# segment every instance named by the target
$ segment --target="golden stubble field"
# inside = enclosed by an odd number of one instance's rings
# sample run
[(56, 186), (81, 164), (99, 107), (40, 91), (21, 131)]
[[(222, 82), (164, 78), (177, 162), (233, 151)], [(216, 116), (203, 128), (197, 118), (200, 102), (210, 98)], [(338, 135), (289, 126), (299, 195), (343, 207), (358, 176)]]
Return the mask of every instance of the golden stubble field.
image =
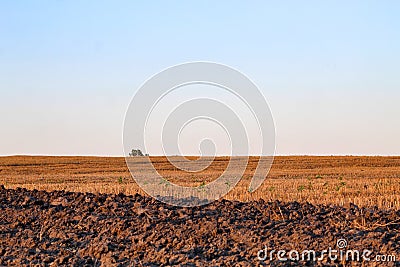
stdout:
[[(247, 190), (253, 172), (258, 160), (258, 157), (251, 157), (245, 173), (237, 186), (225, 196), (226, 199), (244, 201), (256, 200), (261, 198), (268, 201), (273, 200), (308, 202), (315, 204), (334, 204), (348, 206), (350, 202), (360, 206), (370, 207), (375, 206), (386, 209), (394, 208), (400, 210), (400, 157), (330, 156), (279, 156), (275, 159), (268, 177), (259, 189), (252, 193)], [(131, 194), (144, 193), (137, 185), (127, 169), (124, 158), (110, 157), (77, 157), (14, 156), (10, 157), (0, 157), (0, 183), (7, 188), (23, 187), (28, 189), (77, 191), (82, 192), (117, 193)], [(151, 157), (158, 171), (171, 182), (183, 185), (198, 186), (216, 179), (227, 166), (229, 158), (225, 157), (217, 158), (210, 167), (199, 173), (186, 173), (175, 168), (163, 157)]]

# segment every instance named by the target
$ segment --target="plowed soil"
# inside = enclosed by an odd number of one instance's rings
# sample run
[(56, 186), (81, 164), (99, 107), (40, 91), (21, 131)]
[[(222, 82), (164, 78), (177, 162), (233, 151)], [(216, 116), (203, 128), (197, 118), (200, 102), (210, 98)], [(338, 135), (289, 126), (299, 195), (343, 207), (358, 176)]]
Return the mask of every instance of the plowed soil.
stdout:
[(361, 208), (351, 205), (347, 208), (330, 205), (316, 205), (294, 202), (267, 202), (262, 199), (245, 203), (236, 201), (220, 200), (206, 206), (193, 208), (180, 208), (165, 205), (151, 198), (137, 194), (130, 196), (123, 195), (56, 191), (51, 192), (22, 189), (6, 189), (0, 185), (0, 265), (9, 266), (163, 266), (172, 265), (195, 266), (343, 266), (346, 262), (339, 260), (332, 261), (325, 257), (320, 261), (278, 261), (275, 251), (272, 259), (259, 260), (257, 256), (262, 249), (291, 251), (316, 250), (317, 256), (321, 256), (320, 252), (329, 248), (338, 249), (337, 241), (344, 238), (347, 242), (345, 249), (357, 250), (361, 252), (365, 249), (372, 250), (371, 261), (348, 261), (346, 266), (400, 266), (399, 261), (383, 262), (372, 261), (377, 254), (394, 255), (400, 258), (400, 228), (399, 224), (400, 211), (371, 208)]

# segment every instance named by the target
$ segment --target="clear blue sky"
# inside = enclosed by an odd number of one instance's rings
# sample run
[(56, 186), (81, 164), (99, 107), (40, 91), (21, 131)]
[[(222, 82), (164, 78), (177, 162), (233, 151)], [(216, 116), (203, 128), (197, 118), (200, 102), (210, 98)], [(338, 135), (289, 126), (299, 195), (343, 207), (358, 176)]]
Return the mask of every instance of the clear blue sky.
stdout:
[(254, 1), (248, 4), (243, 1), (70, 1), (0, 1), (0, 154), (101, 155), (122, 155), (122, 127), (125, 111), (134, 92), (150, 76), (169, 66), (184, 62), (202, 60), (223, 63), (238, 69), (247, 75), (260, 87), (270, 104), (276, 125), (277, 154), (400, 154), (400, 15), (400, 1)]

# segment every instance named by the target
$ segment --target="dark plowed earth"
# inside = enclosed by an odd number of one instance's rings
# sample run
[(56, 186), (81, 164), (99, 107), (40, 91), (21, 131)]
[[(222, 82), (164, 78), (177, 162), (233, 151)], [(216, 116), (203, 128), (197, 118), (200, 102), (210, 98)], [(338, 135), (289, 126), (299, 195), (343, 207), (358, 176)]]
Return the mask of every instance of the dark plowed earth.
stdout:
[(178, 208), (165, 205), (149, 197), (140, 196), (110, 195), (81, 193), (32, 191), (23, 189), (7, 190), (0, 186), (0, 265), (23, 266), (27, 265), (48, 266), (156, 266), (163, 265), (206, 266), (250, 266), (261, 265), (284, 266), (288, 265), (295, 266), (301, 265), (340, 266), (344, 261), (330, 261), (326, 255), (322, 261), (311, 262), (306, 260), (292, 261), (279, 261), (275, 252), (271, 261), (268, 256), (263, 262), (257, 258), (258, 251), (266, 247), (270, 250), (283, 250), (290, 251), (317, 250), (317, 257), (322, 250), (337, 249), (336, 242), (343, 237), (349, 243), (345, 249), (362, 251), (366, 249), (373, 251), (370, 262), (351, 262), (346, 265), (385, 266), (399, 266), (398, 261), (380, 263), (372, 261), (376, 254), (394, 255), (398, 257), (400, 250), (399, 211), (384, 211), (376, 209), (363, 209), (353, 206), (346, 208), (330, 206), (315, 206), (308, 204), (274, 202), (270, 203), (262, 201), (244, 203), (221, 200), (203, 207), (191, 208)]

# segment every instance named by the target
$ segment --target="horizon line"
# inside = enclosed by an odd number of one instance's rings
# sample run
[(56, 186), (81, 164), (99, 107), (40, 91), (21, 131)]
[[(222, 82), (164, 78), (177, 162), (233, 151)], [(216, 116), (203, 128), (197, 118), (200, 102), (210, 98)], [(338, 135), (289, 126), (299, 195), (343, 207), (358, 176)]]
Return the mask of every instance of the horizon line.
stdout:
[[(313, 157), (311, 156), (319, 157), (317, 156), (324, 157), (333, 157), (337, 156), (350, 157), (400, 157), (400, 154), (342, 154), (276, 154), (271, 157), (289, 157), (302, 156), (307, 157), (305, 156)], [(100, 157), (119, 158), (123, 158), (127, 157), (123, 155), (116, 155), (82, 154), (73, 155), (69, 154), (13, 154), (1, 155), (0, 153), (0, 157)], [(200, 155), (148, 155), (151, 157), (172, 157), (176, 156), (193, 157), (200, 157)], [(259, 157), (262, 155), (237, 155), (233, 156), (227, 155), (219, 155), (215, 158), (222, 157)], [(270, 157), (272, 156), (265, 155), (262, 157)], [(207, 157), (214, 157), (212, 156), (204, 156)]]

